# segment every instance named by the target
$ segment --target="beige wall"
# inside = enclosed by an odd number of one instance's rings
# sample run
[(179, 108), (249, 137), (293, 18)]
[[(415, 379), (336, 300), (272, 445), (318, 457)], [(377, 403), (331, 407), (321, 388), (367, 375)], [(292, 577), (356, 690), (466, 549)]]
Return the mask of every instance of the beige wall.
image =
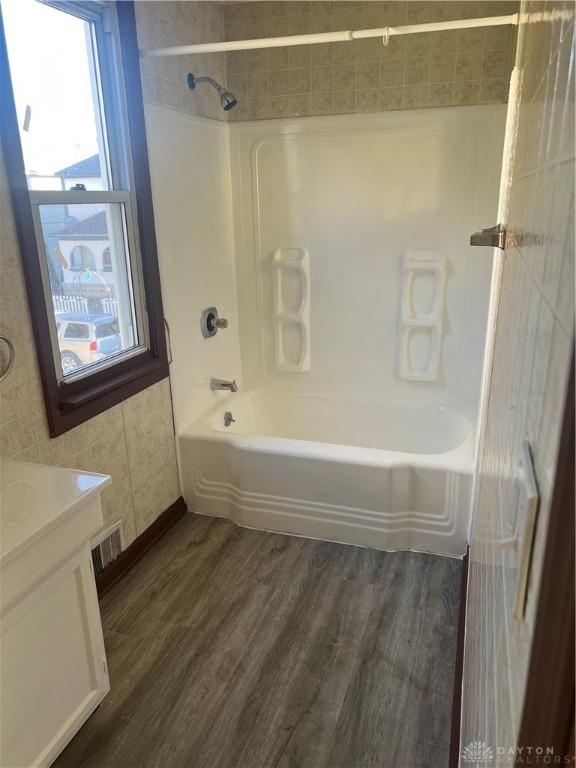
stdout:
[[(239, 99), (239, 105), (229, 113), (230, 121), (424, 107), (506, 102), (515, 41), (512, 27), (502, 27), (418, 35), (392, 38), (386, 48), (380, 39), (227, 53), (227, 85)], [(239, 39), (407, 24), (517, 12), (518, 4), (514, 2), (437, 2), (433, 0), (426, 2), (346, 2), (339, 0), (334, 2), (286, 0), (282, 2), (238, 2), (224, 5), (225, 39)]]
[[(192, 92), (187, 88), (186, 79), (188, 72), (201, 75), (209, 75), (223, 84), (226, 78), (224, 54), (209, 54), (205, 55), (185, 56), (140, 59), (144, 97), (146, 102), (174, 108), (193, 114), (225, 121), (227, 113), (221, 109), (218, 96), (214, 89), (204, 85)], [(224, 40), (223, 4), (219, 2), (184, 2), (137, 0), (136, 11), (139, 48), (148, 48)]]
[[(103, 494), (103, 508), (106, 524), (122, 519), (127, 544), (145, 530), (150, 523), (180, 495), (174, 440), (170, 386), (166, 379), (119, 405), (55, 439), (49, 438), (19, 251), (2, 156), (0, 152), (0, 332), (9, 336), (16, 344), (17, 356), (14, 372), (0, 387), (0, 456), (9, 457), (112, 474), (113, 484)], [(141, 44), (158, 45), (203, 38), (210, 39), (217, 33), (220, 17), (217, 3), (149, 3), (137, 4), (137, 19)], [(174, 102), (177, 91), (190, 96), (182, 82), (167, 70), (160, 76), (147, 71), (143, 73), (145, 100), (209, 115), (215, 107), (209, 90), (198, 100), (191, 99), (178, 105)]]
[(49, 438), (19, 250), (14, 225), (3, 159), (0, 152), (0, 332), (12, 339), (16, 347), (16, 363), (13, 372), (0, 386), (0, 456), (106, 473), (112, 476), (112, 485), (103, 493), (103, 509), (106, 524), (122, 519), (128, 544), (180, 495), (176, 464), (169, 384), (167, 379), (106, 412), (57, 438)]
[[(523, 73), (519, 127), (508, 226), (509, 231), (533, 235), (526, 244), (505, 251), (485, 444), (481, 455), (479, 495), (472, 532), (463, 699), (462, 745), (481, 739), (493, 748), (515, 746), (520, 721), (554, 476), (561, 418), (574, 336), (574, 5), (570, 2), (523, 3), (518, 63)], [(514, 571), (498, 543), (509, 536), (515, 504), (517, 462), (523, 439), (530, 440), (541, 500), (525, 622), (518, 622), (512, 615), (515, 592)], [(569, 18), (562, 21), (557, 11), (565, 11)], [(508, 761), (494, 762), (498, 765), (512, 765)]]

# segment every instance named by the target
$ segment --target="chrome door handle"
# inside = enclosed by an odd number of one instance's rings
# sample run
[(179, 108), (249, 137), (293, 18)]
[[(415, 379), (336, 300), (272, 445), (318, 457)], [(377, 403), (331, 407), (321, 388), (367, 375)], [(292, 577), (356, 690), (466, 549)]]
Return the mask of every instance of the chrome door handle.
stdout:
[(489, 247), (498, 248), (504, 250), (506, 245), (506, 230), (500, 223), (494, 226), (489, 228), (477, 230), (473, 232), (470, 238), (470, 246), (476, 246)]

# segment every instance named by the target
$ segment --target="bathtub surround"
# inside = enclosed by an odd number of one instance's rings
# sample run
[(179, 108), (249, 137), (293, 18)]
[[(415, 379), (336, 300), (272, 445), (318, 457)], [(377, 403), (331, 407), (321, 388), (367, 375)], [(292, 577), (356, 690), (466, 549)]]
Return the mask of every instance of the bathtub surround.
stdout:
[(461, 564), (456, 560), (412, 553), (389, 553), (240, 529), (226, 521), (190, 516), (176, 525), (142, 563), (101, 604), (113, 690), (53, 767), (85, 768), (127, 765), (158, 767), (225, 768), (231, 766), (297, 766), (301, 768), (355, 768), (369, 765), (447, 767), (450, 732), (450, 711)]
[[(171, 378), (176, 429), (180, 431), (217, 402), (230, 395), (226, 392), (215, 392), (210, 389), (211, 377), (242, 381), (236, 287), (229, 125), (149, 104), (145, 110), (164, 309), (170, 328), (170, 344), (172, 353)], [(212, 338), (204, 339), (201, 329), (202, 311), (215, 305), (221, 317), (228, 318), (229, 325)]]
[[(471, 249), (468, 244), (470, 231), (494, 221), (499, 182), (505, 110), (497, 106), (476, 107), (270, 121), (230, 126), (236, 256), (244, 386), (253, 389), (287, 389), (294, 392), (336, 395), (354, 400), (394, 401), (413, 404), (452, 404), (474, 423), (477, 411), (492, 255), (490, 249)], [(304, 282), (310, 293), (310, 370), (299, 373), (284, 370), (277, 365), (273, 273), (277, 249), (306, 249), (310, 275)], [(424, 368), (435, 348), (434, 332), (442, 330), (440, 364), (430, 382), (410, 381), (401, 376), (406, 354), (412, 367)], [(438, 287), (435, 262), (415, 276), (406, 273), (406, 257), (422, 258), (432, 255), (442, 259), (442, 282)], [(419, 328), (416, 312), (428, 316), (437, 300), (442, 304), (437, 313), (445, 318), (442, 328)], [(405, 349), (401, 323), (412, 322), (415, 333)]]
[[(491, 262), (490, 252), (471, 254), (466, 243), (472, 229), (493, 224), (498, 184), (503, 118), (489, 106), (452, 110), (392, 111), (364, 85), (363, 115), (331, 115), (332, 108), (306, 120), (285, 117), (293, 114), (314, 115), (314, 111), (263, 110), (251, 116), (287, 118), (253, 123), (222, 123), (223, 110), (188, 116), (189, 102), (152, 100), (146, 115), (165, 310), (171, 329), (174, 408), (177, 432), (184, 434), (210, 408), (233, 413), (234, 394), (210, 391), (210, 378), (238, 379), (241, 393), (277, 389), (318, 396), (417, 403), (423, 391), (431, 409), (451, 406), (468, 422), (470, 436), (476, 416)], [(474, 69), (459, 72), (475, 103), (484, 89), (501, 85), (498, 100), (505, 101), (514, 29), (494, 28), (461, 32), (393, 39), (386, 49), (380, 40), (238, 53), (227, 56), (228, 75), (237, 63), (236, 81), (228, 77), (225, 84), (240, 100), (231, 117), (248, 102), (271, 95), (251, 88), (279, 88), (277, 99), (300, 98), (297, 77), (329, 76), (331, 100), (337, 92), (355, 96), (361, 74), (400, 80), (386, 87), (402, 93), (402, 106), (417, 107), (418, 101), (404, 102), (404, 86), (425, 91), (424, 106), (453, 105), (457, 61)], [(392, 23), (424, 21), (515, 12), (516, 5), (479, 3), (450, 4), (312, 3), (223, 3), (224, 39), (312, 31), (311, 25), (377, 26)], [(271, 257), (297, 251), (304, 252), (310, 297), (298, 322), (274, 322)], [(405, 328), (401, 356), (398, 335), (403, 261), (410, 252), (417, 262), (423, 250), (433, 251), (444, 285), (432, 287), (425, 269), (404, 292), (423, 317), (432, 291), (440, 303), (435, 326)], [(452, 483), (453, 466), (445, 465), (445, 483), (435, 496), (437, 523), (452, 532), (451, 546), (435, 550), (462, 555), (472, 459), (470, 454), (462, 477)], [(152, 7), (168, 22), (168, 35), (142, 38), (142, 47), (176, 45), (197, 41), (177, 25), (186, 10), (173, 3)], [(186, 74), (202, 69), (182, 56), (143, 60), (143, 66), (165, 66), (167, 77), (186, 94)], [(219, 511), (210, 499), (211, 514), (227, 514), (234, 504), (248, 505), (246, 494), (259, 495), (258, 486), (235, 483), (225, 492)], [(231, 321), (228, 328), (209, 340), (200, 335), (201, 312), (212, 305)], [(189, 462), (182, 460), (180, 468), (188, 500), (206, 512), (208, 504), (200, 504)], [(215, 434), (230, 472), (246, 460), (224, 446), (228, 435)], [(404, 210), (408, 199), (423, 226), (416, 232)], [(400, 494), (402, 513), (413, 512), (414, 500)], [(314, 93), (306, 86), (308, 103), (321, 104), (323, 90)], [(403, 81), (412, 61), (420, 63), (420, 71)], [(427, 548), (410, 538), (418, 524), (407, 524), (411, 546)], [(439, 353), (437, 362), (427, 364), (432, 346)], [(304, 68), (295, 56), (311, 57)], [(343, 88), (333, 86), (339, 73)], [(221, 81), (220, 71), (207, 73)]]
[[(472, 531), (462, 711), (462, 745), (479, 740), (493, 747), (511, 748), (517, 744), (554, 480), (563, 408), (574, 341), (574, 7), (572, 2), (536, 3), (522, 3), (517, 64), (522, 72), (519, 122), (515, 163), (513, 168), (508, 232), (530, 234), (525, 240), (511, 241), (504, 255), (493, 367), (488, 406), (486, 434), (479, 469), (479, 491)], [(514, 619), (515, 570), (498, 543), (509, 535), (516, 508), (516, 469), (522, 440), (530, 442), (540, 494), (540, 506), (524, 622)]]
[[(511, 27), (429, 33), (391, 39), (386, 47), (379, 39), (274, 49), (231, 52), (226, 54), (227, 85), (239, 99), (238, 107), (229, 114), (231, 122), (260, 119), (506, 102), (515, 46), (515, 30)], [(225, 40), (243, 39), (422, 23), (462, 18), (512, 14), (518, 11), (518, 2), (440, 2), (433, 0), (426, 2), (302, 2), (288, 0), (284, 2), (241, 2), (224, 4)]]
[[(408, 547), (460, 556), (464, 554), (473, 452), (463, 446), (474, 433), (491, 265), (491, 251), (472, 253), (466, 244), (471, 230), (494, 221), (505, 110), (496, 106), (344, 116), (227, 125), (151, 105), (146, 114), (164, 306), (171, 330), (172, 381), (177, 432), (181, 435), (181, 478), (187, 503), (200, 512), (231, 517), (244, 524), (366, 545), (370, 530), (378, 531), (378, 547)], [(449, 448), (442, 448), (433, 472), (426, 468), (428, 459), (409, 449), (402, 459), (417, 482), (416, 495), (401, 490), (408, 480), (390, 469), (385, 507), (371, 496), (340, 503), (304, 483), (298, 499), (276, 487), (249, 480), (263, 471), (251, 452), (237, 453), (231, 431), (199, 434), (195, 423), (210, 407), (230, 411), (245, 445), (257, 435), (233, 406), (247, 392), (287, 391), (319, 397), (332, 427), (367, 401), (380, 406), (390, 398), (409, 409), (424, 402), (432, 419), (453, 408), (467, 427), (456, 435), (446, 432)], [(399, 331), (403, 259), (409, 252), (416, 261), (425, 249), (442, 258), (442, 337), (433, 341), (441, 356), (432, 381), (411, 381), (401, 377)], [(292, 365), (279, 365), (274, 330), (273, 265), (280, 248), (283, 255), (305, 250), (308, 258), (309, 320), (309, 370), (296, 371)], [(437, 327), (412, 333), (404, 351), (413, 366), (424, 366)], [(338, 474), (370, 437), (358, 425), (350, 443), (328, 430), (326, 440), (350, 455), (330, 465)], [(425, 313), (435, 290), (425, 270), (411, 281), (410, 303)], [(199, 322), (204, 308), (214, 306), (231, 322), (213, 338), (203, 338)], [(361, 470), (370, 474), (370, 464), (386, 464), (394, 452), (403, 450), (384, 436), (371, 446), (377, 453)], [(240, 395), (210, 390), (212, 377), (240, 381)], [(284, 458), (306, 438), (293, 423)], [(272, 421), (287, 408), (288, 400), (265, 408)], [(281, 478), (279, 450), (273, 449), (269, 460), (277, 462), (271, 480)], [(420, 222), (416, 231), (405, 209), (408, 199)], [(208, 467), (206, 445), (223, 454)], [(418, 506), (425, 495), (434, 508), (419, 516)], [(460, 447), (459, 459), (454, 464), (449, 450)], [(243, 513), (245, 509), (258, 510), (258, 520)], [(290, 303), (291, 277), (283, 301)], [(302, 478), (296, 471), (291, 482), (298, 486)], [(305, 516), (297, 512), (298, 503), (308, 508)], [(311, 406), (311, 427), (319, 410)], [(295, 338), (286, 338), (292, 356)], [(240, 465), (249, 475), (239, 478)]]

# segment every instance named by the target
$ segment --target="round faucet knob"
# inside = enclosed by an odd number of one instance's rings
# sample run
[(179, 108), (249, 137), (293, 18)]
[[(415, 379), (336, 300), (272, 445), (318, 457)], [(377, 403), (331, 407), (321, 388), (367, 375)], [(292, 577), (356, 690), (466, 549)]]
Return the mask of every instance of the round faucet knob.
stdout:
[(223, 329), (227, 328), (229, 324), (228, 320), (224, 318), (217, 318), (214, 323), (214, 326), (218, 328)]

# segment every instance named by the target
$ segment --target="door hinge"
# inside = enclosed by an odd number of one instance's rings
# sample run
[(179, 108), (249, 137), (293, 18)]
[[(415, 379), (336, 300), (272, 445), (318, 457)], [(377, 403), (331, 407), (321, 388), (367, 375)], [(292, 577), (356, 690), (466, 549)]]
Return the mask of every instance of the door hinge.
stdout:
[(477, 230), (473, 232), (470, 238), (470, 246), (476, 246), (489, 247), (498, 248), (504, 250), (506, 246), (506, 230), (500, 223), (494, 226), (489, 228)]

